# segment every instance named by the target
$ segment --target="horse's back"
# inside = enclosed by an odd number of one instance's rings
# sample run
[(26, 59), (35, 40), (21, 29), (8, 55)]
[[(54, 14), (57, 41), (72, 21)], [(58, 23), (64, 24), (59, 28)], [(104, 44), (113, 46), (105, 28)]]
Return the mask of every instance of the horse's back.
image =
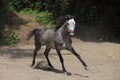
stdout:
[(53, 45), (54, 39), (53, 41), (54, 37), (54, 30), (50, 29), (46, 28), (48, 29), (43, 29), (41, 32), (41, 37), (40, 38), (42, 45), (46, 45), (46, 46), (51, 44), (52, 43)]
[(54, 35), (54, 30), (50, 29), (45, 29), (47, 30), (43, 31), (42, 38), (45, 40), (49, 40), (53, 39)]

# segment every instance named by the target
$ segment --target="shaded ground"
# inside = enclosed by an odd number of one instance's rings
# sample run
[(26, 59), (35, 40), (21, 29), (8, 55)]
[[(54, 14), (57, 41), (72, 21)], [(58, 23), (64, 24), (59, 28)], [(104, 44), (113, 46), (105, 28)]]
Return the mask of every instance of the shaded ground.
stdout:
[(65, 66), (68, 72), (71, 72), (72, 75), (68, 76), (64, 75), (61, 70), (61, 65), (59, 61), (58, 57), (55, 50), (52, 50), (50, 53), (50, 59), (55, 68), (56, 69), (49, 69), (47, 66), (46, 59), (45, 59), (43, 54), (44, 50), (45, 47), (41, 47), (43, 48), (39, 51), (39, 56), (38, 54), (36, 62), (37, 64), (37, 68), (40, 68), (38, 69), (34, 69), (30, 67), (32, 59), (32, 54), (34, 47), (32, 44), (26, 45), (19, 44), (19, 45), (9, 47), (7, 46), (0, 47), (0, 80), (120, 80), (120, 44), (110, 43), (107, 42), (103, 43), (84, 42), (81, 41), (77, 39), (73, 39), (73, 45), (75, 49), (82, 57), (85, 60), (89, 67), (89, 69), (88, 71), (84, 70), (84, 69), (79, 60), (70, 53), (66, 51), (62, 51), (63, 59), (64, 57)]

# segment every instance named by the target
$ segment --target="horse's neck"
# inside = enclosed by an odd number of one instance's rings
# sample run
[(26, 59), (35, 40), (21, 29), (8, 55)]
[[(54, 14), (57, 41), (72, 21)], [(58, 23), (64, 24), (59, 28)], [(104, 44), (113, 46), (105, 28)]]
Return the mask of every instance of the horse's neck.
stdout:
[(61, 27), (60, 29), (59, 27), (59, 31), (61, 31), (61, 33), (65, 33), (66, 31), (67, 25), (67, 21), (65, 21), (65, 22)]
[(67, 21), (57, 30), (57, 34), (59, 34), (55, 36), (59, 36), (60, 40), (63, 40), (65, 43), (71, 39), (70, 35), (67, 31)]
[(68, 37), (69, 35), (67, 31), (67, 21), (62, 25), (62, 27), (58, 29), (60, 30), (58, 30), (62, 36), (63, 38), (64, 39)]

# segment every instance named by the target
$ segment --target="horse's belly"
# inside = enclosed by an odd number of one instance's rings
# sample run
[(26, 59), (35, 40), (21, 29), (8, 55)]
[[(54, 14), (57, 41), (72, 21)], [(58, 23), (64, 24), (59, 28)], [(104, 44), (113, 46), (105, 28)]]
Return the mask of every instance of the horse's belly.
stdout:
[(46, 44), (46, 47), (55, 49), (55, 43), (54, 42), (50, 42)]
[[(55, 48), (55, 44), (56, 43), (52, 42), (48, 44), (47, 43), (46, 47), (54, 49), (57, 49)], [(63, 45), (58, 45), (58, 49), (60, 50), (64, 50), (65, 48), (64, 49)]]

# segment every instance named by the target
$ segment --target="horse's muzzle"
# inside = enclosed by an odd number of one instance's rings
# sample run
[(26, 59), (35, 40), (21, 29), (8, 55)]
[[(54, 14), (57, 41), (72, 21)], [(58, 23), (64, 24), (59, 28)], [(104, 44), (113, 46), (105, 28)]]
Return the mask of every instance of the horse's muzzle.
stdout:
[(74, 32), (72, 32), (68, 34), (72, 35), (70, 36), (74, 36)]
[(72, 30), (68, 30), (68, 33), (72, 36), (74, 36), (74, 31)]

